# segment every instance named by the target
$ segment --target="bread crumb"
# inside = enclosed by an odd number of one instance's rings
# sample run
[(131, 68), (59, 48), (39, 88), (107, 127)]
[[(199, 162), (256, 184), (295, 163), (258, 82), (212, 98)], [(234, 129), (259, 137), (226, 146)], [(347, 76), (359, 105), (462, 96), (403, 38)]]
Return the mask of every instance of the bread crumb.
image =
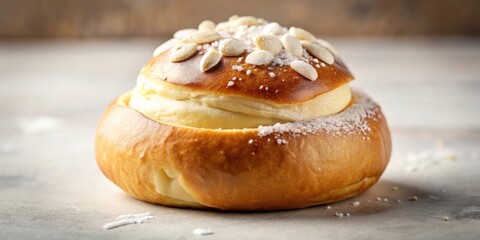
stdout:
[(390, 200), (388, 198), (384, 198), (383, 200), (384, 202), (388, 202)]
[(148, 220), (155, 218), (154, 216), (153, 216), (149, 213), (140, 213), (138, 214), (123, 214), (119, 216), (115, 219), (116, 221), (108, 223), (102, 226), (106, 230), (107, 230), (130, 224), (144, 223)]
[(398, 187), (395, 186), (391, 189), (394, 191), (398, 191)]
[(397, 203), (401, 203), (401, 199), (397, 199)]
[(449, 221), (450, 220), (448, 216), (443, 216), (443, 221)]
[(327, 210), (331, 209), (331, 206), (330, 205), (326, 207)]
[(213, 234), (213, 231), (210, 229), (205, 229), (197, 228), (199, 229), (195, 229), (193, 230), (193, 234), (201, 236), (205, 235), (209, 235)]
[(382, 201), (383, 200), (379, 197), (378, 196), (376, 200), (378, 201)]
[(341, 217), (339, 218), (343, 217), (344, 214), (342, 213), (336, 212), (335, 215), (337, 217)]
[(350, 213), (346, 213), (346, 216), (349, 217), (350, 215)]
[(417, 196), (413, 196), (408, 200), (413, 201), (417, 201), (418, 199), (418, 197)]
[(360, 204), (360, 202), (358, 201), (356, 201), (351, 204), (354, 206), (359, 206)]

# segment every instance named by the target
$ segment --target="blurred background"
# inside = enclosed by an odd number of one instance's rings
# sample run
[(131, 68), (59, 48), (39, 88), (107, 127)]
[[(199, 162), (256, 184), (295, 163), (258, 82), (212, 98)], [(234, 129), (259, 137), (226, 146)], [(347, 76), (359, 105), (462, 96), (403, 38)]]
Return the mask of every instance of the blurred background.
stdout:
[[(222, 0), (0, 0), (0, 239), (139, 239), (189, 239), (192, 229), (202, 226), (214, 229), (215, 234), (209, 238), (229, 239), (233, 236), (264, 236), (256, 238), (286, 239), (308, 238), (347, 239), (353, 236), (358, 239), (479, 239), (480, 199), (480, 153), (480, 0)], [(151, 58), (154, 49), (179, 29), (196, 27), (203, 20), (224, 21), (234, 14), (256, 16), (288, 26), (302, 27), (333, 44), (356, 78), (351, 85), (361, 88), (380, 104), (385, 114), (393, 136), (393, 157), (381, 181), (366, 193), (355, 199), (363, 203), (356, 211), (347, 201), (332, 205), (332, 211), (350, 211), (352, 220), (338, 221), (323, 207), (261, 215), (261, 228), (258, 215), (214, 213), (164, 208), (143, 203), (128, 197), (102, 176), (96, 165), (93, 144), (96, 125), (105, 107), (122, 93), (134, 87), (139, 70)], [(150, 212), (159, 218), (150, 224), (139, 224), (106, 233), (100, 227), (121, 213)], [(391, 198), (390, 202), (376, 202), (376, 197)], [(419, 202), (406, 201), (413, 195), (419, 195)], [(443, 148), (448, 150), (448, 158), (438, 151)], [(451, 222), (443, 222), (442, 216), (450, 216)], [(390, 190), (398, 186), (399, 192)], [(399, 205), (395, 199), (403, 199)]]
[(216, 22), (223, 21), (234, 14), (259, 16), (271, 21), (276, 21), (283, 25), (301, 26), (318, 35), (351, 36), (415, 36), (478, 35), (480, 31), (480, 1), (476, 0), (391, 0), (387, 1), (377, 0), (298, 0), (294, 1), (282, 0), (245, 0), (239, 1), (201, 0), (32, 0), (0, 0), (0, 39), (28, 39), (33, 38), (62, 39), (136, 37), (169, 36), (178, 29), (197, 26), (201, 20), (210, 19)]

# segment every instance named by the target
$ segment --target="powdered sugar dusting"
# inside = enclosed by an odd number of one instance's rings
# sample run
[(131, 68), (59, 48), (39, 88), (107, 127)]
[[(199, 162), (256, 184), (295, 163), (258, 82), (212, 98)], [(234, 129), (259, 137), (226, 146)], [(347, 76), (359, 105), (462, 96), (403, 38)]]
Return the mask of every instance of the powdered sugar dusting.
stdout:
[(325, 117), (318, 118), (313, 120), (283, 123), (278, 123), (271, 126), (258, 126), (258, 136), (262, 137), (267, 136), (272, 134), (276, 135), (284, 133), (293, 133), (293, 135), (305, 135), (322, 131), (334, 135), (366, 134), (372, 130), (366, 120), (370, 118), (375, 120), (376, 111), (378, 110), (378, 105), (376, 104), (364, 94), (358, 91), (354, 91), (354, 97), (356, 102), (343, 111), (337, 114)]

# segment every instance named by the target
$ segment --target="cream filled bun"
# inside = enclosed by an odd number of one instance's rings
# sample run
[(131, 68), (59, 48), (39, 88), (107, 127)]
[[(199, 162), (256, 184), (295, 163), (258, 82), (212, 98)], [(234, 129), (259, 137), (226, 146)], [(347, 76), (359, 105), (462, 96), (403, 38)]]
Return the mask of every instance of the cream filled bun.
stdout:
[(195, 29), (186, 29), (175, 32), (174, 38), (157, 47), (153, 57), (141, 70), (135, 87), (117, 98), (104, 113), (98, 127), (95, 142), (97, 163), (104, 174), (115, 184), (134, 197), (144, 201), (170, 206), (235, 210), (270, 210), (299, 208), (339, 201), (363, 192), (376, 182), (386, 167), (391, 154), (391, 141), (388, 128), (379, 106), (362, 93), (347, 86), (353, 77), (332, 46), (303, 29), (294, 27), (286, 28), (259, 18), (233, 16), (226, 22), (216, 24), (206, 20)]

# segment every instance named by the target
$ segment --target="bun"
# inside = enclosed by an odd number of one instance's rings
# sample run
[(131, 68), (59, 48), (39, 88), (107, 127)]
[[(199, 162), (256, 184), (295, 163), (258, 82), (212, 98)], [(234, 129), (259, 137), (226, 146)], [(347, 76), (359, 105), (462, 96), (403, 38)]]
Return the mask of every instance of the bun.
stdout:
[[(358, 90), (351, 91), (347, 84), (354, 78), (335, 52), (332, 46), (323, 40), (313, 43), (312, 35), (300, 28), (287, 29), (254, 17), (238, 17), (217, 25), (214, 30), (195, 30), (183, 30), (176, 33), (174, 39), (156, 49), (155, 56), (140, 72), (136, 87), (116, 99), (105, 111), (98, 126), (95, 139), (96, 160), (104, 175), (130, 195), (143, 201), (170, 206), (244, 211), (292, 209), (339, 201), (361, 193), (374, 184), (384, 171), (391, 155), (391, 139), (387, 124), (379, 106)], [(257, 47), (264, 50), (250, 56), (256, 50), (246, 41), (260, 32), (268, 34)], [(283, 43), (294, 45), (280, 49), (276, 38), (290, 34)], [(219, 43), (231, 32), (234, 40), (222, 43), (222, 48), (218, 49)], [(218, 62), (217, 49), (228, 51)], [(299, 64), (292, 68), (287, 64), (293, 61), (302, 61), (309, 64)], [(192, 53), (192, 44), (198, 41), (198, 53)], [(289, 54), (286, 49), (295, 49), (295, 57)], [(299, 44), (304, 47), (303, 55), (299, 55)], [(254, 65), (271, 59), (267, 65)], [(174, 61), (168, 58), (173, 50)], [(204, 55), (206, 49), (210, 49), (208, 55)]]

